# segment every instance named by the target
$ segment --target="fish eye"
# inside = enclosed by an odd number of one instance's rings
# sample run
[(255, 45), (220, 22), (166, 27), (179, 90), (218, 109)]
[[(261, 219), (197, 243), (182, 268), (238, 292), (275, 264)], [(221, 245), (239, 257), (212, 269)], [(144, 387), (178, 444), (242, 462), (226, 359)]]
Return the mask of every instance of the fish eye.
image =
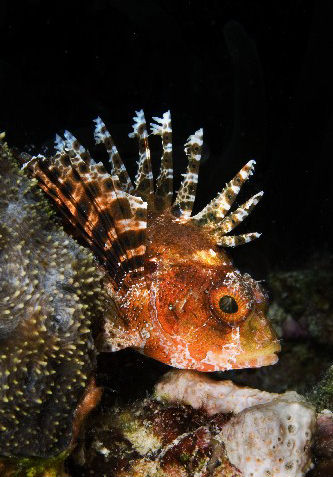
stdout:
[(238, 305), (236, 301), (233, 297), (228, 295), (225, 295), (220, 298), (219, 302), (219, 306), (221, 310), (225, 313), (232, 314), (236, 313), (238, 310)]
[(216, 318), (232, 327), (237, 326), (245, 320), (251, 311), (253, 302), (253, 296), (248, 288), (237, 283), (237, 287), (227, 286), (222, 283), (214, 286), (209, 292), (209, 300), (211, 309)]

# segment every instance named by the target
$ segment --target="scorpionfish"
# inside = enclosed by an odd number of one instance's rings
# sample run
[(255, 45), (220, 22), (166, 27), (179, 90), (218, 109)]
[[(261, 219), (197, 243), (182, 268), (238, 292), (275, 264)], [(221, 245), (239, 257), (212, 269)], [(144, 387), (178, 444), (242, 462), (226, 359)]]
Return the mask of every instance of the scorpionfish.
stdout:
[(56, 154), (49, 158), (40, 155), (28, 158), (24, 165), (56, 204), (77, 237), (92, 249), (101, 267), (107, 272), (103, 287), (109, 298), (110, 308), (106, 313), (101, 335), (98, 341), (100, 350), (115, 350), (130, 347), (171, 366), (207, 372), (250, 367), (259, 367), (276, 363), (280, 344), (266, 317), (267, 298), (260, 285), (247, 274), (241, 274), (234, 266), (224, 249), (252, 241), (260, 235), (256, 233), (233, 235), (228, 234), (248, 216), (263, 194), (259, 192), (232, 212), (230, 210), (243, 184), (253, 172), (255, 160), (249, 161), (213, 200), (196, 215), (191, 215), (197, 186), (203, 138), (202, 128), (189, 137), (184, 147), (189, 162), (175, 199), (173, 189), (172, 134), (170, 111), (164, 113), (162, 118), (153, 118), (151, 133), (162, 137), (162, 151), (160, 172), (154, 184), (146, 121), (142, 110), (136, 113), (131, 137), (137, 138), (139, 147), (138, 171), (132, 182), (110, 134), (100, 117), (95, 120), (95, 141), (105, 145), (109, 160), (109, 167), (93, 159), (90, 154), (71, 133), (65, 131), (63, 138), (56, 136)]

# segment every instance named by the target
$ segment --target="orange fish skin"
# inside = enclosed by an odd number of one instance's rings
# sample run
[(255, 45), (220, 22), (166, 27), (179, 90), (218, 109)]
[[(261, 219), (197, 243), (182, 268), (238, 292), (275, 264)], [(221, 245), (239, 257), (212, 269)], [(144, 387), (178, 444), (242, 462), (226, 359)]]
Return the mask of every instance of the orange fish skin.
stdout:
[[(146, 275), (127, 289), (121, 289), (117, 294), (119, 309), (127, 325), (126, 336), (136, 337), (136, 348), (144, 354), (174, 367), (192, 369), (206, 372), (269, 365), (276, 363), (278, 359), (275, 353), (280, 351), (280, 344), (266, 317), (267, 299), (259, 284), (247, 275), (241, 275), (225, 252), (219, 247), (197, 226), (182, 222), (167, 212), (157, 217), (152, 217), (148, 220), (147, 249), (145, 267)], [(219, 306), (220, 300), (226, 296), (235, 300), (238, 309), (236, 313), (224, 313)]]

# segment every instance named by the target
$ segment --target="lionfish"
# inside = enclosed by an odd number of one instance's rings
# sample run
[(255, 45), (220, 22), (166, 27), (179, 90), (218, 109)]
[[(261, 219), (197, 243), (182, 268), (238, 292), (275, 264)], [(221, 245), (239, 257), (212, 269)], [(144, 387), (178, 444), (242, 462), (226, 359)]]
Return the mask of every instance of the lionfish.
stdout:
[(249, 242), (260, 236), (257, 232), (235, 235), (228, 234), (248, 216), (264, 193), (260, 191), (232, 212), (230, 210), (243, 184), (252, 175), (255, 161), (251, 159), (212, 201), (197, 214), (192, 215), (197, 185), (203, 138), (202, 128), (189, 137), (185, 145), (188, 166), (174, 201), (173, 182), (172, 136), (170, 111), (164, 113), (162, 118), (153, 118), (151, 133), (162, 138), (162, 151), (160, 172), (154, 185), (146, 121), (142, 110), (135, 113), (132, 137), (137, 138), (139, 147), (138, 170), (133, 184), (109, 132), (100, 118), (95, 119), (95, 141), (104, 145), (108, 154), (111, 172), (100, 162), (95, 162), (89, 153), (70, 132), (65, 131), (64, 138), (56, 136), (56, 154), (49, 158), (39, 155), (30, 158), (24, 165), (38, 181), (41, 187), (55, 203), (74, 232), (94, 253), (102, 268), (107, 272), (104, 287), (112, 303), (111, 311), (106, 314), (102, 335), (99, 340), (101, 350), (114, 350), (131, 347), (166, 364), (179, 368), (190, 368), (205, 372), (276, 364), (280, 344), (266, 317), (267, 298), (260, 285), (247, 274), (241, 274), (234, 266), (224, 249)]

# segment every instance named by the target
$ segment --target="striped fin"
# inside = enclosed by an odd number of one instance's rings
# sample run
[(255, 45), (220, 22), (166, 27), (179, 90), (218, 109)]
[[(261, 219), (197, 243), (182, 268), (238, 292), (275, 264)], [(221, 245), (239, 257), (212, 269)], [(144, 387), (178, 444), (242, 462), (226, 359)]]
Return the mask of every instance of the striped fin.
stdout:
[(133, 193), (134, 189), (131, 180), (129, 176), (122, 160), (110, 134), (101, 118), (97, 117), (94, 121), (95, 125), (94, 137), (97, 144), (104, 144), (109, 156), (109, 161), (111, 168), (111, 175), (117, 175), (120, 181), (122, 190), (129, 193)]
[(139, 196), (144, 200), (150, 203), (154, 193), (154, 187), (152, 170), (148, 137), (146, 122), (143, 110), (136, 111), (136, 116), (134, 116), (133, 132), (129, 134), (129, 137), (138, 139), (139, 147), (139, 158), (137, 174), (135, 180), (135, 186), (134, 193)]
[(154, 123), (150, 123), (152, 134), (161, 136), (163, 151), (161, 161), (160, 173), (156, 181), (155, 202), (155, 209), (160, 212), (171, 206), (173, 195), (173, 170), (172, 147), (172, 132), (170, 110), (163, 114), (163, 118), (153, 117)]
[(259, 233), (247, 233), (242, 235), (234, 236), (220, 236), (222, 237), (215, 236), (217, 245), (225, 247), (233, 247), (247, 243), (248, 243), (260, 237), (262, 235)]
[[(69, 141), (75, 140), (70, 136), (66, 135), (65, 150), (48, 160), (44, 158), (33, 158), (28, 166), (33, 175), (39, 180), (41, 186), (58, 205), (73, 227), (96, 253), (108, 269), (116, 284), (120, 284), (124, 277), (142, 272), (142, 258), (145, 252), (146, 204), (139, 198), (122, 191), (120, 179), (116, 176), (109, 176), (102, 163), (83, 160), (78, 149), (76, 155)], [(138, 217), (140, 217), (140, 234), (135, 233), (138, 227)], [(129, 233), (132, 227), (134, 234)], [(56, 142), (61, 145), (58, 137)]]
[(210, 236), (217, 245), (228, 247), (234, 247), (251, 241), (259, 237), (262, 234), (254, 233), (250, 233), (233, 236), (225, 235), (230, 232), (246, 218), (257, 204), (263, 195), (262, 191), (256, 194), (240, 206), (234, 212), (227, 214), (239, 193), (241, 188), (244, 183), (253, 173), (255, 161), (251, 159), (226, 186), (220, 194), (214, 199), (200, 212), (191, 218), (190, 220), (204, 229), (206, 233)]
[(240, 224), (250, 213), (253, 209), (258, 203), (263, 195), (263, 190), (252, 197), (247, 201), (239, 207), (232, 213), (226, 216), (221, 222), (218, 227), (219, 231), (224, 234), (228, 233)]
[[(59, 166), (42, 156), (33, 157), (29, 162), (24, 165), (38, 181), (40, 186), (55, 202), (62, 213), (72, 226), (77, 235), (81, 236), (94, 251), (101, 261), (107, 265), (110, 270), (117, 270), (119, 261), (118, 254), (112, 254), (111, 244), (113, 243), (97, 227), (98, 222), (96, 219), (97, 215), (90, 205), (90, 200), (84, 200), (85, 191), (83, 182), (79, 174), (76, 169), (72, 169), (70, 159), (66, 153), (52, 159), (55, 161), (59, 160), (64, 162), (64, 167), (60, 166), (61, 173), (59, 170)], [(112, 239), (116, 239), (113, 235)]]
[(64, 152), (68, 153), (71, 157), (80, 156), (84, 162), (90, 162), (94, 163), (95, 161), (91, 157), (89, 152), (82, 146), (74, 135), (65, 129), (64, 134), (65, 139), (58, 135), (56, 135), (55, 144), (55, 149), (59, 152)]
[[(119, 216), (115, 220), (115, 227), (121, 249), (126, 250), (127, 262), (127, 266), (137, 274), (144, 273), (144, 257), (146, 249), (145, 240), (146, 242), (147, 214), (147, 204), (141, 198), (129, 194), (122, 190), (122, 184), (118, 176), (112, 176), (115, 193), (117, 197), (117, 203)], [(128, 217), (128, 205), (130, 209), (130, 217)]]
[[(103, 249), (103, 244), (98, 242), (98, 235), (92, 239), (94, 226), (89, 220), (86, 208), (83, 203), (80, 204), (76, 203), (74, 197), (81, 193), (74, 186), (81, 183), (78, 176), (72, 187), (72, 181), (71, 177), (72, 171), (67, 172), (69, 180), (64, 181), (60, 176), (56, 167), (44, 156), (39, 155), (30, 158), (28, 162), (23, 165), (22, 169), (27, 169), (33, 177), (37, 179), (40, 187), (47, 193), (56, 204), (59, 210), (72, 227), (76, 234), (81, 236), (90, 247), (94, 250), (96, 254), (103, 262), (107, 261), (104, 253), (102, 253)], [(116, 267), (119, 258), (110, 256), (109, 257), (110, 266)], [(64, 153), (60, 158), (66, 163), (70, 160), (68, 155)]]
[(255, 161), (251, 160), (246, 164), (226, 186), (220, 194), (214, 199), (200, 212), (191, 218), (191, 220), (201, 226), (207, 225), (210, 226), (216, 226), (221, 219), (223, 219), (230, 209), (240, 191), (241, 187), (253, 172)]
[(182, 219), (186, 219), (190, 218), (192, 212), (198, 181), (198, 175), (200, 163), (203, 140), (203, 130), (199, 129), (195, 134), (190, 136), (185, 146), (185, 152), (188, 157), (188, 166), (182, 182), (179, 189), (174, 203), (172, 209), (173, 214)]

